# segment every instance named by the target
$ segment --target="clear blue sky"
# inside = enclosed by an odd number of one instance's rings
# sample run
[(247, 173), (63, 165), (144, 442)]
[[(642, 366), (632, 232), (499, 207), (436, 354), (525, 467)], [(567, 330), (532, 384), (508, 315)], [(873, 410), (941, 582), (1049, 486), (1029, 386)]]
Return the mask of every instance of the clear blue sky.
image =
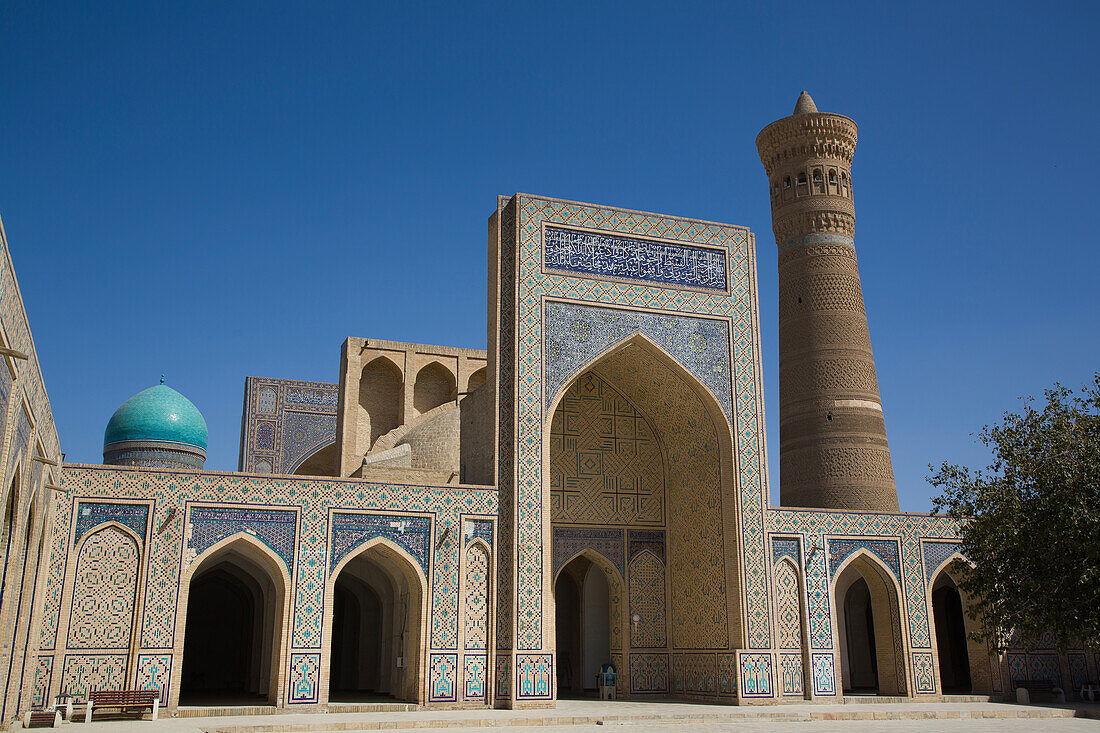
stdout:
[(808, 88), (822, 110), (848, 114), (861, 125), (854, 170), (858, 222), (856, 240), (902, 509), (928, 509), (927, 463), (985, 461), (970, 433), (1055, 380), (1078, 385), (1099, 367), (1096, 217), (1100, 152), (1097, 55), (1098, 3), (668, 3), (520, 3), (491, 4), (273, 3), (4, 3), (0, 17), (0, 207), (67, 459), (99, 462), (104, 424), (122, 400), (166, 377), (204, 412), (210, 428), (209, 469), (236, 469), (244, 378), (254, 374), (336, 382), (341, 340), (359, 336), (485, 348), (486, 219), (497, 195), (520, 191), (746, 225), (756, 232), (772, 492), (778, 496), (777, 277), (766, 180), (753, 143), (762, 126), (790, 113), (799, 91)]

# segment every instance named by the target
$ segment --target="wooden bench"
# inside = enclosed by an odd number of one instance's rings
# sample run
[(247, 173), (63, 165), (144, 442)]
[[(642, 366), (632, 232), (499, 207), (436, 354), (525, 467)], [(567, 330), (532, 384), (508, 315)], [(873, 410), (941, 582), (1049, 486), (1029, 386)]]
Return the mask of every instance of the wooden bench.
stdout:
[(90, 724), (94, 708), (113, 708), (125, 712), (137, 711), (142, 712), (147, 708), (151, 709), (151, 720), (155, 721), (158, 717), (160, 692), (156, 690), (125, 690), (117, 691), (95, 690), (89, 692), (86, 705), (85, 722)]
[(1043, 694), (1055, 697), (1057, 702), (1065, 703), (1065, 693), (1060, 687), (1056, 687), (1052, 680), (1036, 680), (1016, 679), (1015, 684), (1017, 702), (1023, 704), (1030, 704), (1032, 694)]
[(24, 715), (22, 721), (23, 728), (52, 728), (61, 726), (62, 716), (60, 710), (40, 710), (38, 711), (27, 711)]

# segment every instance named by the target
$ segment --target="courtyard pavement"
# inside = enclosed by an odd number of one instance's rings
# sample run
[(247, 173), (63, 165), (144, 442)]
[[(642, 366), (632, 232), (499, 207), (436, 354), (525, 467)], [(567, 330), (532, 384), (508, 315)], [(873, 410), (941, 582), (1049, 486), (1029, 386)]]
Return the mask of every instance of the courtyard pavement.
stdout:
[[(674, 702), (604, 702), (593, 700), (562, 700), (556, 708), (537, 710), (433, 710), (232, 716), (176, 718), (163, 717), (154, 723), (147, 720), (99, 720), (85, 727), (88, 733), (115, 731), (151, 733), (292, 733), (436, 728), (493, 729), (515, 733), (538, 730), (547, 733), (547, 727), (599, 733), (607, 733), (609, 727), (633, 731), (665, 731), (680, 733), (696, 730), (765, 733), (788, 730), (809, 733), (833, 731), (904, 733), (911, 731), (1042, 731), (1046, 733), (1085, 731), (1100, 733), (1100, 705), (1023, 705), (984, 702), (952, 703), (807, 704), (756, 706), (724, 706)], [(76, 725), (84, 729), (82, 714)]]

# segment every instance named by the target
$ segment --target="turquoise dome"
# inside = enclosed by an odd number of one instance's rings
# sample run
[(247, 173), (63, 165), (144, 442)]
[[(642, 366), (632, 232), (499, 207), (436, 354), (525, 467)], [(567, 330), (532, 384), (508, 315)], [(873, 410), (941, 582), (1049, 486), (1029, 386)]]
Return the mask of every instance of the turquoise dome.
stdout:
[(167, 441), (195, 446), (205, 451), (207, 446), (208, 432), (206, 421), (192, 402), (170, 387), (161, 384), (140, 392), (126, 401), (115, 411), (106, 428), (104, 438), (104, 446), (125, 441)]

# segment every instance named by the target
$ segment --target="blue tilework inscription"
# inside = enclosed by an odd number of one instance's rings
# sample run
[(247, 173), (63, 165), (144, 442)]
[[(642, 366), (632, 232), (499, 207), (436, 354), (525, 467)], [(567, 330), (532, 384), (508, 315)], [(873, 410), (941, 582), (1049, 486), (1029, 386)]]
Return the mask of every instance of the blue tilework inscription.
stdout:
[(544, 265), (546, 269), (570, 273), (615, 277), (645, 282), (723, 291), (727, 290), (726, 254), (723, 250), (598, 233), (564, 229), (547, 226), (544, 237)]

